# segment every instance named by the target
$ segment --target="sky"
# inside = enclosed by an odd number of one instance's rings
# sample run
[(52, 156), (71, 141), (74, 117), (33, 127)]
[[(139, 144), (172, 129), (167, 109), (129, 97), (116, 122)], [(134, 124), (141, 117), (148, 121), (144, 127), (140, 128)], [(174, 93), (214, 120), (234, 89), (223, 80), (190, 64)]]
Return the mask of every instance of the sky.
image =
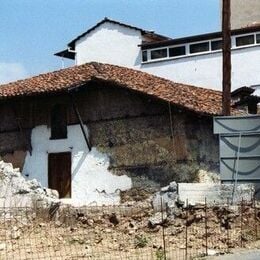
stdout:
[[(219, 0), (0, 0), (0, 84), (20, 79), (29, 77), (50, 71), (61, 69), (61, 59), (52, 54), (66, 48), (66, 44), (80, 34), (84, 32), (101, 20), (106, 17), (148, 30), (152, 30), (158, 33), (172, 37), (180, 37), (216, 31), (220, 31), (220, 7)], [(68, 61), (65, 65), (70, 66), (74, 64)]]

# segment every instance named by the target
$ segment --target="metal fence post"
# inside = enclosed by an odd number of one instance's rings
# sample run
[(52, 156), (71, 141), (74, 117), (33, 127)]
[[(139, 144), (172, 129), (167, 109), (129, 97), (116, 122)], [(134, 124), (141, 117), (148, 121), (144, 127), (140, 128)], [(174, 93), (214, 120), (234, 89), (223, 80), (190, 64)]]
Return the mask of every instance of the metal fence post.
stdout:
[[(226, 222), (227, 226), (227, 249), (229, 249), (230, 241), (229, 226), (229, 218), (226, 219), (227, 223)], [(227, 212), (229, 212), (229, 204), (230, 206), (229, 198), (227, 198)]]
[(256, 200), (254, 196), (254, 220), (255, 224), (254, 222), (255, 230), (255, 240), (259, 239), (258, 238), (258, 226), (257, 215)]
[(188, 216), (189, 216), (188, 212), (189, 208), (188, 203), (188, 198), (186, 201), (186, 223), (185, 238), (185, 260), (189, 259), (188, 258)]
[(207, 224), (207, 201), (205, 196), (205, 208), (204, 206), (205, 214), (205, 241), (206, 253), (206, 257), (208, 254), (208, 236), (207, 227), (208, 229)]
[(240, 240), (241, 246), (242, 248), (243, 246), (243, 199), (242, 197), (240, 208), (241, 219), (241, 223), (239, 224), (241, 224), (240, 229), (240, 238), (241, 242)]
[(166, 249), (165, 236), (164, 223), (164, 219), (163, 212), (164, 214), (163, 207), (163, 199), (161, 196), (161, 214), (162, 230), (163, 246), (164, 260), (166, 260)]

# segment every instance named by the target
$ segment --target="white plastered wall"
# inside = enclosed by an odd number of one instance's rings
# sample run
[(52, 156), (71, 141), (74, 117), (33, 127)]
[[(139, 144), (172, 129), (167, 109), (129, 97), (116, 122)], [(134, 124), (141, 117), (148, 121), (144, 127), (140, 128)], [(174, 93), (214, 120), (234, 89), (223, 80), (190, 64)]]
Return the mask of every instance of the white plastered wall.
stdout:
[[(65, 202), (67, 202), (78, 205), (95, 204), (99, 205), (118, 204), (120, 201), (120, 190), (125, 190), (130, 189), (132, 185), (131, 178), (124, 175), (120, 176), (113, 175), (108, 169), (109, 163), (109, 157), (105, 154), (98, 151), (94, 146), (90, 152), (89, 152), (79, 125), (72, 125), (67, 127), (68, 135), (67, 139), (55, 140), (50, 140), (50, 129), (43, 125), (34, 128), (31, 135), (32, 153), (27, 152), (25, 163), (23, 170), (23, 175), (30, 179), (36, 179), (41, 183), (43, 187), (48, 187), (48, 153), (71, 152), (72, 158), (72, 185), (72, 199), (65, 199)], [(86, 132), (88, 128), (85, 126)]]
[[(222, 53), (220, 52), (191, 56), (189, 56), (182, 58), (144, 64), (141, 66), (141, 70), (162, 77), (169, 79), (173, 81), (211, 89), (222, 90)], [(248, 86), (255, 85), (260, 83), (260, 46), (251, 47), (232, 50), (232, 91), (243, 86)]]
[(93, 61), (118, 65), (127, 67), (131, 67), (140, 66), (141, 60), (141, 53), (139, 45), (142, 41), (142, 36), (139, 30), (132, 29), (113, 23), (107, 22), (102, 24), (91, 32), (77, 41), (75, 46), (76, 56), (76, 61), (77, 65)]
[[(75, 46), (77, 65), (93, 61), (118, 65), (132, 68), (144, 71), (173, 81), (196, 86), (218, 90), (222, 90), (222, 55), (221, 51), (213, 53), (193, 55), (164, 61), (160, 61), (141, 64), (141, 51), (139, 46), (142, 42), (143, 37), (140, 31), (128, 28), (114, 23), (106, 22), (101, 25), (88, 34), (77, 41)], [(260, 46), (251, 46), (234, 49), (232, 51), (232, 90), (245, 86), (260, 84), (260, 75), (259, 71), (260, 63)], [(235, 41), (233, 36), (232, 41), (232, 47), (235, 47)]]

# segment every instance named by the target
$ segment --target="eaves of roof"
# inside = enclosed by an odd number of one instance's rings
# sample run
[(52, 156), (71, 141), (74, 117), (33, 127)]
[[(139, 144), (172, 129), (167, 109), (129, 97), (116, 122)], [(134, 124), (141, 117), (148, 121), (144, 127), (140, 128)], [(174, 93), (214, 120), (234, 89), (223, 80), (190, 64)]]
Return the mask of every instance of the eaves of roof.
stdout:
[[(184, 37), (174, 39), (157, 41), (157, 42), (144, 43), (139, 45), (143, 50), (152, 48), (163, 47), (171, 45), (183, 44), (193, 42), (208, 40), (212, 39), (221, 38), (222, 36), (222, 32), (211, 32), (213, 33), (209, 33)], [(231, 35), (236, 35), (249, 33), (259, 31), (260, 29), (260, 25), (257, 25), (253, 26), (237, 29), (231, 31)]]
[(106, 22), (108, 22), (132, 29), (140, 31), (142, 34), (146, 34), (151, 36), (158, 40), (170, 40), (171, 38), (166, 36), (155, 33), (152, 31), (145, 30), (141, 28), (127, 24), (116, 21), (105, 17), (105, 18), (89, 29), (85, 32), (81, 34), (74, 39), (70, 42), (68, 43), (68, 47), (72, 48), (73, 49), (75, 48), (75, 44), (78, 40), (91, 32), (101, 25)]
[(93, 62), (43, 74), (30, 78), (6, 84), (0, 86), (0, 100), (7, 100), (15, 98), (24, 97), (37, 96), (49, 94), (66, 93), (72, 87), (84, 86), (88, 81), (99, 80), (110, 82), (117, 86), (124, 88), (166, 101), (179, 108), (181, 108), (201, 114), (208, 115), (221, 115), (222, 92), (193, 86), (174, 82), (140, 71), (114, 65)]

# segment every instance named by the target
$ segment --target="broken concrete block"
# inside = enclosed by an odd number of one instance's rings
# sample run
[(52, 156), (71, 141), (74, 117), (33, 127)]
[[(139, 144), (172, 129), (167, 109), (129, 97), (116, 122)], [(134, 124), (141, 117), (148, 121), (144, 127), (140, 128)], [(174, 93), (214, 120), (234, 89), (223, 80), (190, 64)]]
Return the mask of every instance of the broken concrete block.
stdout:
[(153, 216), (148, 219), (148, 226), (152, 228), (156, 227), (155, 226), (163, 224), (167, 218), (167, 216), (166, 212), (160, 213), (162, 212), (156, 212)]
[(166, 210), (169, 204), (173, 206), (178, 198), (177, 190), (173, 191), (168, 191), (173, 189), (174, 188), (169, 186), (171, 185), (167, 186), (167, 189), (162, 189), (166, 191), (162, 191), (158, 192), (154, 195), (152, 202), (153, 209), (156, 211), (159, 211)]
[(168, 189), (169, 192), (177, 192), (177, 190), (178, 186), (176, 182), (174, 181), (175, 182), (171, 182)]
[(27, 182), (29, 189), (34, 190), (41, 188), (41, 186), (39, 182), (35, 179), (34, 179), (32, 180), (31, 180)]
[(57, 190), (54, 190), (47, 188), (44, 189), (45, 191), (46, 196), (58, 199), (59, 198), (59, 194)]
[(5, 163), (5, 165), (3, 167), (3, 173), (6, 174), (12, 174), (13, 172), (13, 167), (11, 163)]
[(42, 206), (46, 208), (53, 206), (54, 203), (59, 204), (58, 195), (56, 191), (52, 191), (48, 188), (48, 192), (42, 188), (39, 182), (35, 180), (26, 181), (18, 170), (13, 168), (12, 164), (0, 161), (0, 180), (1, 178), (0, 187), (0, 207), (28, 207), (38, 205)]

